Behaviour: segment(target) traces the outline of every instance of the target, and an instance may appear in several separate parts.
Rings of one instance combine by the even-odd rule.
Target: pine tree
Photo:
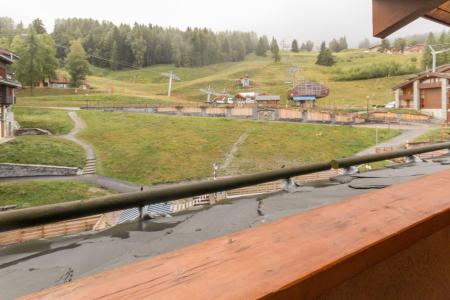
[[[279,52],[280,52],[278,44],[276,39],[274,37],[271,42],[270,47],[272,54],[272,58],[273,58],[275,62],[279,62],[281,59]]]
[[[347,50],[348,48],[348,44],[346,38],[347,37],[341,37],[339,40],[339,51]]]
[[[305,45],[306,45],[306,51],[311,52],[314,48],[314,43],[311,41],[307,41]]]
[[[263,38],[260,38],[258,41],[255,51],[256,55],[259,56],[266,56],[266,52],[267,50],[264,43]]]
[[[340,52],[340,47],[339,42],[335,39],[333,39],[329,44],[329,50],[331,50],[333,52]]]
[[[74,87],[79,87],[83,81],[89,73],[89,63],[84,49],[82,45],[80,40],[76,40],[72,42],[70,47],[70,51],[66,59],[65,64],[68,71],[70,75],[71,81],[71,85]]]
[[[33,20],[31,25],[34,29],[37,34],[43,34],[47,33],[47,32],[44,25],[42,20],[38,18],[34,20]]]
[[[292,43],[291,50],[292,52],[297,53],[299,52],[299,49],[298,42],[295,38]]]
[[[447,57],[447,53],[442,53],[437,55],[437,63],[436,61],[437,66],[441,66],[446,64],[448,60]],[[447,41],[447,35],[446,31],[443,31],[440,36],[438,40],[438,44],[442,45],[445,45]],[[444,47],[446,46],[442,46]]]
[[[119,64],[119,52],[118,45],[116,41],[114,41],[113,44],[111,52],[110,64],[110,68],[113,70],[118,70]]]
[[[326,43],[324,42],[322,42],[319,55],[318,56],[316,63],[317,65],[330,66],[334,65],[335,64],[335,60],[330,49],[326,47]]]

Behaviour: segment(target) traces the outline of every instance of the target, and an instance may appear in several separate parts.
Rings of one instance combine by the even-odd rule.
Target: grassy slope
[[[431,130],[423,135],[419,137],[414,141],[418,142],[422,142],[431,141],[435,142],[440,141],[445,141],[449,140],[450,136],[450,129],[448,128],[445,128],[441,129],[437,129]]]
[[[258,122],[252,121],[207,118],[163,116],[82,111],[80,114],[87,123],[87,129],[81,133],[81,137],[92,144],[96,149],[100,174],[140,183],[153,184],[209,177],[212,175],[212,166],[214,162],[223,163],[226,155],[239,137],[245,132],[249,132],[249,137],[240,148],[228,174],[237,174],[277,168],[284,164],[309,163],[334,157],[340,157],[353,154],[375,143],[375,132],[371,129],[291,123]],[[397,131],[389,131],[381,130],[380,135],[382,140],[397,135]]]
[[[70,119],[68,115],[67,111],[52,110],[46,109],[32,108],[14,107],[15,118],[19,123],[21,127],[28,128],[39,128],[48,130],[56,135],[61,135],[69,133],[73,127],[73,123]]]
[[[21,208],[65,202],[103,196],[104,196],[112,193],[103,189],[92,186],[88,184],[76,181],[31,181],[29,182],[18,182],[12,183],[6,182],[0,183],[0,206],[9,205],[17,205]]]
[[[24,137],[19,137],[7,143],[0,145],[0,163],[11,163],[34,164],[65,166],[76,167],[82,168],[85,163],[85,152],[81,147],[69,141],[61,140],[54,137],[42,136],[22,136]]]
[[[415,55],[391,55],[376,53],[365,53],[359,50],[351,50],[336,54],[338,63],[332,67],[323,67],[315,65],[317,53],[296,53],[282,52],[282,61],[274,64],[269,57],[264,58],[251,55],[243,62],[218,64],[199,68],[177,68],[167,65],[161,65],[139,70],[111,72],[103,71],[89,77],[89,83],[101,94],[74,95],[49,95],[32,98],[28,97],[19,97],[18,105],[37,105],[38,101],[41,105],[52,106],[76,106],[85,105],[87,99],[92,101],[97,100],[106,105],[111,104],[145,102],[149,105],[162,105],[187,104],[192,102],[203,103],[206,97],[198,90],[210,86],[219,91],[225,90],[233,94],[240,91],[238,79],[245,74],[249,74],[255,91],[281,95],[285,104],[289,86],[285,82],[292,80],[286,69],[292,65],[300,65],[303,71],[302,76],[306,79],[322,82],[329,86],[331,90],[330,96],[321,100],[320,104],[324,106],[353,106],[366,107],[369,95],[370,104],[385,104],[393,99],[391,88],[408,77],[404,76],[367,80],[342,82],[333,81],[333,77],[337,72],[346,70],[352,67],[361,67],[376,63],[387,63],[395,61],[401,64],[411,64]],[[166,97],[167,87],[167,79],[160,74],[172,69],[183,81],[173,83],[173,98]]]
[[[353,155],[362,150],[373,146],[376,142],[375,130],[364,128],[356,128],[348,126],[328,126],[308,124],[286,123],[253,123],[251,133],[246,142],[240,147],[232,164],[233,170],[244,171],[260,171],[279,168],[284,165],[288,166],[329,160]],[[399,133],[395,130],[383,130],[381,133],[381,140],[390,139]]]

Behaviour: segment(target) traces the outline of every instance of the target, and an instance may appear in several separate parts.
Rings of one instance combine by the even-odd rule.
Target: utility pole
[[[168,97],[171,97],[172,83],[173,77],[173,73],[174,72],[170,71],[169,82],[168,93]]]
[[[432,65],[432,72],[435,73],[437,68],[437,54],[445,53],[446,52],[450,51],[450,47],[449,49],[445,49],[438,51],[435,50],[432,46],[433,45],[429,45],[429,47],[431,51],[433,60]]]
[[[168,96],[171,97],[172,91],[172,84],[173,80],[181,80],[178,76],[173,73],[173,71],[168,72],[162,73],[162,75],[169,78],[168,92]]]

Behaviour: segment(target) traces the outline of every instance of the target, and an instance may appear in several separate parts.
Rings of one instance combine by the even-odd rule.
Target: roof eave
[[[432,14],[434,10],[444,3],[448,2],[448,0],[426,0],[428,1],[420,0],[373,0],[373,36],[381,38],[385,38],[391,34],[412,22],[421,17],[431,18],[435,21],[448,25],[450,24],[443,20],[435,18]]]

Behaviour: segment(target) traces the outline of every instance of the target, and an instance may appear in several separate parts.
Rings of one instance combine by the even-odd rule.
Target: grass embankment
[[[8,182],[4,182],[0,183],[0,206],[11,205],[16,205],[20,208],[23,208],[71,201],[104,196],[112,193],[108,191],[85,183],[69,180],[71,181],[34,181],[16,182],[12,183]]]
[[[450,128],[444,128],[440,129],[437,129],[431,130],[423,135],[419,137],[414,141],[416,142],[426,142],[430,141],[435,142],[444,141],[448,141],[450,138]]]
[[[98,170],[100,174],[143,184],[153,184],[211,177],[213,163],[223,163],[232,146],[243,133],[248,133],[248,137],[239,147],[229,170],[221,170],[221,174],[239,174],[272,169],[303,163],[309,163],[351,155],[375,144],[375,130],[371,129],[342,126],[324,126],[311,124],[263,122],[216,118],[182,117],[81,111],[80,114],[87,124],[87,129],[81,133],[81,137],[93,145],[97,154]],[[380,142],[399,134],[396,130],[379,130]]]
[[[57,138],[48,136],[24,136],[0,145],[0,163],[40,164],[47,165],[65,166],[82,168],[85,163],[85,153],[83,148],[69,141],[61,140]]]
[[[38,128],[45,129],[49,131],[55,135],[63,135],[69,133],[73,127],[73,123],[69,117],[67,111],[34,108],[14,107],[15,118],[19,123],[21,127],[26,128]]]
[[[126,105],[131,106],[135,105],[144,106],[159,106],[184,104],[188,103],[186,101],[171,99],[154,99],[150,97],[133,96],[121,94],[99,93],[89,94],[59,95],[55,95],[51,94],[31,97],[28,96],[24,97],[17,97],[17,106],[46,107],[73,107],[96,106],[111,106]]]
[[[297,75],[297,81],[301,78],[322,82],[330,88],[330,96],[319,101],[319,105],[330,107],[342,107],[347,106],[366,107],[368,101],[372,104],[382,105],[393,100],[392,87],[406,79],[408,76],[389,76],[380,78],[354,81],[335,81],[336,76],[340,74],[346,74],[355,69],[363,70],[372,69],[376,66],[396,64],[400,66],[419,67],[418,55],[390,55],[378,53],[365,53],[360,50],[350,50],[335,54],[338,63],[332,67],[315,66],[317,52],[308,53],[302,52],[298,53],[282,52],[281,62],[275,64],[270,57],[258,57],[250,54],[244,62],[225,63],[196,68],[176,68],[171,65],[160,65],[140,70],[124,70],[115,72],[104,70],[98,70],[87,80],[95,90],[91,91],[80,91],[76,95],[72,92],[66,95],[41,94],[36,97],[30,97],[26,94],[19,94],[18,105],[63,106],[82,106],[87,104],[87,100],[96,101],[105,105],[119,105],[134,104],[138,101],[150,105],[166,105],[202,103],[206,100],[206,96],[198,90],[210,86],[217,91],[226,91],[231,94],[241,91],[239,78],[246,74],[250,76],[252,86],[250,90],[272,94],[281,95],[282,101],[281,105],[286,105],[289,86],[286,82],[291,81],[291,77],[287,70],[289,66],[298,65],[302,68],[302,73]],[[173,97],[167,97],[167,78],[160,74],[172,70],[183,80],[174,82],[173,87]]]

